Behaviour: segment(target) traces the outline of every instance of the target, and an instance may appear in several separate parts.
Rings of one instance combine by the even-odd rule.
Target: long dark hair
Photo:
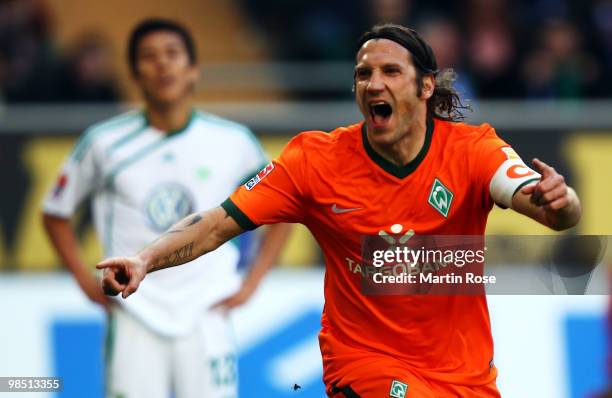
[[[417,71],[417,95],[421,96],[423,85],[423,76],[433,75],[435,79],[435,86],[433,94],[427,101],[427,111],[429,116],[448,121],[460,121],[466,119],[461,110],[472,109],[467,105],[463,104],[460,96],[453,85],[457,78],[456,73],[451,69],[438,70],[435,54],[429,45],[415,30],[396,24],[387,23],[377,25],[362,35],[358,42],[357,52],[370,39],[386,39],[394,41],[407,49],[412,56],[413,62]]]
[[[465,120],[464,110],[471,110],[470,104],[464,104],[461,99],[460,95],[453,85],[457,79],[457,75],[452,68],[447,68],[435,74],[435,86],[433,94],[427,101],[427,110],[428,116],[437,118],[442,120],[456,122]],[[419,90],[416,94],[420,96],[423,83],[422,77],[425,76],[417,69],[417,83]]]

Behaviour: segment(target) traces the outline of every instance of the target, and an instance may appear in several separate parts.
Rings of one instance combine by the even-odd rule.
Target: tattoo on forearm
[[[200,221],[202,220],[202,216],[198,214],[196,214],[190,219],[188,223],[185,227],[189,227],[194,225]],[[164,232],[156,241],[167,235],[175,233],[185,232],[184,231],[183,227],[178,229],[174,229]]]
[[[191,258],[194,244],[196,242],[191,242],[186,245],[176,250],[170,254],[162,257],[158,259],[156,268],[163,268],[168,266],[177,265],[180,263],[188,261]]]
[[[156,243],[164,238],[169,235],[172,234],[184,232],[186,228],[194,225],[201,221],[203,218],[200,214],[196,214],[188,220],[186,225],[184,224],[180,226],[183,228],[177,228],[169,230],[165,232],[152,242],[152,244]],[[162,265],[163,261],[161,261],[157,263],[158,265]],[[170,256],[167,256],[163,258],[170,258]]]
[[[187,225],[187,227],[191,226],[197,223],[202,220],[202,216],[198,214],[196,214],[190,221]]]

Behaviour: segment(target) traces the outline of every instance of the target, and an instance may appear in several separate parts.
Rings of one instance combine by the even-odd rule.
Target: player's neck
[[[399,140],[388,146],[378,145],[372,145],[377,152],[389,161],[398,166],[403,167],[415,159],[423,147],[424,146],[427,127],[427,122],[425,118],[419,118],[419,120],[415,120],[406,133]]]
[[[191,103],[187,102],[181,102],[181,103],[168,106],[158,106],[151,104],[147,105],[146,111],[148,122],[151,126],[163,132],[168,133],[175,132],[184,128],[190,120],[193,110]]]

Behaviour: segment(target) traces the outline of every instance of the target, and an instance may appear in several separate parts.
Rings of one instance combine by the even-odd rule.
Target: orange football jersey
[[[475,126],[429,119],[423,148],[412,162],[402,167],[393,164],[375,152],[367,141],[364,123],[339,128],[330,133],[314,131],[301,133],[292,139],[278,159],[233,194],[222,206],[246,230],[260,225],[283,222],[302,223],[310,230],[322,249],[326,265],[325,300],[320,337],[324,366],[324,379],[328,387],[339,381],[341,367],[334,362],[350,358],[346,350],[390,357],[431,383],[480,386],[495,382],[497,371],[492,364],[493,346],[486,296],[368,296],[361,293],[361,245],[363,235],[378,235],[380,231],[397,234],[411,229],[417,234],[442,235],[480,235],[484,233],[488,215],[494,203],[490,193],[490,185],[493,175],[508,158],[508,146],[489,125]],[[444,190],[442,199],[436,190]]]

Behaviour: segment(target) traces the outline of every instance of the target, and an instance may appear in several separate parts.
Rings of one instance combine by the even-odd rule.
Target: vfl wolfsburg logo
[[[391,388],[389,393],[390,397],[397,398],[405,398],[408,388],[407,384],[401,382],[397,380],[393,380],[391,384]]]
[[[453,193],[446,187],[436,178],[435,178],[429,197],[428,202],[431,206],[439,212],[445,217],[447,217],[452,203],[453,197]]]
[[[145,202],[145,213],[150,224],[157,232],[162,232],[192,212],[194,208],[194,201],[187,189],[178,184],[172,183],[159,186],[154,189]]]

